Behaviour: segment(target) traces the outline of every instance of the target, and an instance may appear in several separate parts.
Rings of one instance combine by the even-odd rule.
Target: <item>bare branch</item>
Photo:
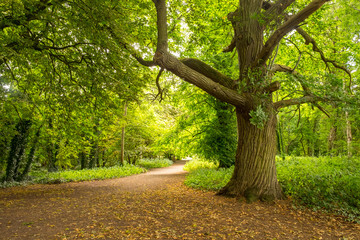
[[[322,112],[329,118],[331,118],[331,117],[328,112],[317,103],[312,103]]]
[[[305,44],[308,45],[311,43],[313,47],[313,51],[318,52],[320,55],[322,60],[326,65],[329,69],[328,63],[331,63],[335,68],[343,70],[345,72],[346,72],[350,79],[349,87],[350,93],[351,91],[352,79],[351,72],[344,66],[339,65],[335,60],[333,60],[326,58],[323,52],[318,46],[315,40],[305,31],[301,28],[300,27],[295,30],[305,39]]]
[[[255,62],[255,64],[263,64],[268,60],[276,46],[285,35],[295,28],[302,22],[310,16],[310,15],[316,11],[324,4],[330,0],[313,0],[312,2],[303,9],[293,16],[291,17],[274,32],[269,38],[265,44],[262,50],[259,54],[257,58],[258,61]]]
[[[266,25],[272,21],[273,20],[279,17],[279,15],[281,15],[287,7],[291,5],[295,0],[278,0],[275,4],[271,4],[267,2],[266,4],[263,4],[263,8],[267,8],[266,11],[263,16],[264,25]]]
[[[164,68],[161,68],[156,78],[156,85],[158,89],[158,93],[155,98],[156,100],[159,96],[160,97],[160,101],[159,99],[160,103],[163,99],[163,88],[162,90],[159,82],[159,81],[162,74],[164,70]]]
[[[236,45],[236,41],[235,37],[233,37],[231,42],[230,45],[223,49],[223,52],[231,52],[235,49]]]
[[[111,27],[107,27],[107,29],[112,37],[114,38],[114,40],[126,50],[130,53],[130,55],[136,59],[141,65],[148,67],[156,66],[156,64],[153,60],[151,61],[144,60],[136,50],[131,46],[122,41],[121,37],[119,37]]]
[[[314,103],[321,100],[323,100],[318,97],[314,96],[305,96],[303,97],[286,100],[284,100],[276,102],[273,104],[275,109],[278,109],[294,105],[298,105],[306,103]]]
[[[293,69],[285,65],[276,64],[275,63],[271,69],[272,72],[284,72],[293,73],[297,74],[297,72],[295,72],[292,70]]]
[[[286,40],[293,44],[297,49],[299,53],[298,61],[297,62],[295,66],[292,71],[296,71],[295,70],[300,62],[302,56],[302,52],[299,48],[294,42],[289,39],[284,38],[286,39],[284,40]]]

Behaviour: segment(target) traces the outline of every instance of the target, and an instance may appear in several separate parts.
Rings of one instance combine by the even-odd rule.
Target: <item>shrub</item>
[[[194,171],[194,170],[203,168],[210,169],[216,169],[218,166],[218,164],[216,164],[213,162],[208,161],[199,159],[195,159],[186,163],[184,167],[183,166],[183,170],[190,172]]]
[[[220,189],[226,185],[230,179],[233,171],[233,167],[225,169],[223,168],[218,169],[212,168],[199,168],[190,172],[187,176],[185,181],[185,185],[186,185],[193,188],[204,190],[212,191],[216,191]]]
[[[92,169],[74,170],[69,170],[51,173],[47,173],[43,179],[39,178],[34,181],[44,183],[55,183],[75,181],[99,180],[104,179],[108,179],[128,176],[145,172],[143,168],[131,165],[126,165],[121,167],[120,166],[116,166],[108,168],[96,168]]]
[[[149,159],[145,158],[147,159],[142,159],[138,161],[137,165],[143,167],[147,169],[155,168],[159,168],[171,166],[174,163],[170,160],[165,158],[163,159],[158,158],[156,159]]]

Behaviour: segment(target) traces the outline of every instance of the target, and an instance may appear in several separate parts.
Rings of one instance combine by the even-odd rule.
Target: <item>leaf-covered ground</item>
[[[211,192],[204,192],[187,188],[183,184],[185,172],[181,170],[184,162],[177,162],[173,166],[162,169],[157,169],[144,174],[124,178],[98,181],[52,185],[38,185],[0,189],[0,239],[310,239],[360,239],[360,225],[343,221],[341,218],[303,210],[297,210],[292,208],[290,201],[279,201],[273,204],[259,203],[250,204],[231,198],[216,196]]]

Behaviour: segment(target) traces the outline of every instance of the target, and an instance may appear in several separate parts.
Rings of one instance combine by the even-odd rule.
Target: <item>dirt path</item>
[[[360,224],[346,223],[342,219],[306,211],[294,210],[288,201],[280,201],[274,204],[257,203],[249,204],[233,199],[216,196],[212,193],[206,193],[189,189],[182,184],[186,174],[182,169],[184,162],[180,161],[170,167],[161,169],[156,169],[144,174],[118,179],[54,185],[38,185],[0,189],[0,239],[142,239],[296,239],[360,239]]]

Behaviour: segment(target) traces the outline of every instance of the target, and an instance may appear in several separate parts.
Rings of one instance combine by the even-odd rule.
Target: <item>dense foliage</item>
[[[357,170],[360,166],[360,158],[332,157],[287,157],[284,159],[277,157],[277,163],[278,177],[282,187],[287,196],[294,200],[294,203],[304,206],[304,205],[314,210],[326,211],[345,216],[348,219],[360,222],[360,174]],[[196,160],[187,163],[183,169],[190,172],[186,178],[185,184],[190,187],[203,190],[217,191],[226,184],[230,178],[232,173],[231,169],[217,169],[217,166],[202,161]]]
[[[349,159],[344,157],[322,157],[318,158],[304,157],[287,157],[283,159],[278,158],[277,165],[279,180],[286,194],[292,198],[298,203],[308,206],[316,210],[327,210],[347,217],[350,219],[360,221],[360,173],[358,170],[360,166],[360,158],[353,158]]]

